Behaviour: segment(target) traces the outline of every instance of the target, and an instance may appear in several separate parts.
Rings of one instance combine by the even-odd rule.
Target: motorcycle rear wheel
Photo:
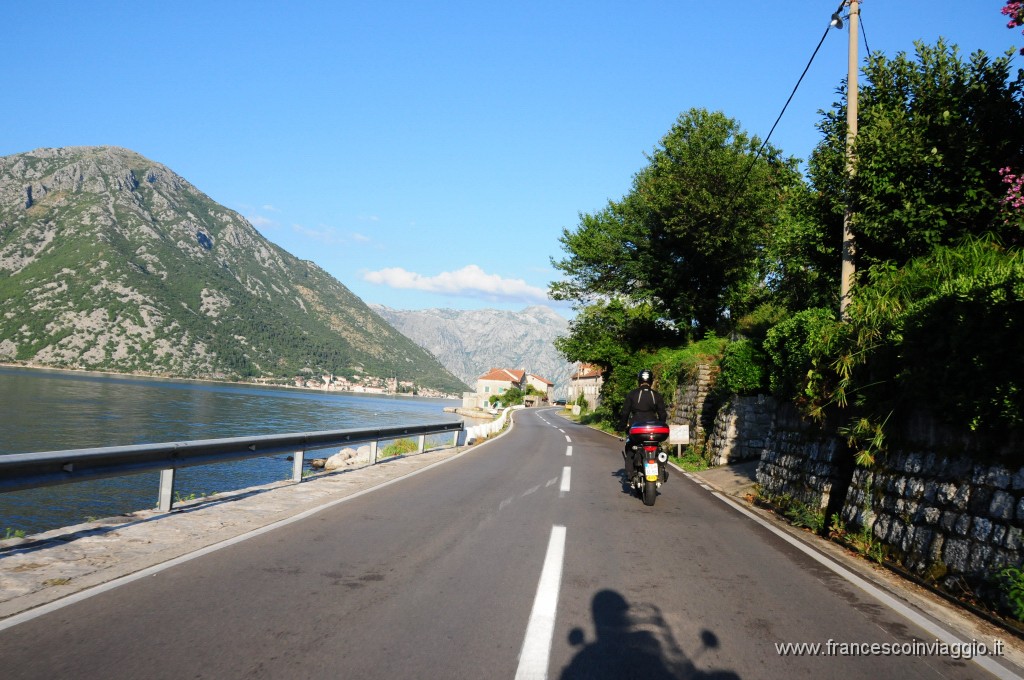
[[[643,485],[642,494],[643,503],[647,506],[654,506],[657,494],[657,483],[655,482],[645,480]]]

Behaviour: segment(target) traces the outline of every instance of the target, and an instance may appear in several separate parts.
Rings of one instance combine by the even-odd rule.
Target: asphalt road
[[[936,638],[684,476],[674,474],[653,507],[646,507],[623,486],[618,440],[558,418],[553,410],[518,411],[513,431],[439,467],[327,509],[308,518],[81,601],[0,632],[0,675],[5,678],[174,678],[531,678],[856,678],[991,678],[975,663],[938,654],[852,656],[779,654],[778,646],[789,643],[854,644],[932,643]]]

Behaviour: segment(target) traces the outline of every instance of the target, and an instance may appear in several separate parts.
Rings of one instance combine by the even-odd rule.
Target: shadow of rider
[[[640,628],[629,615],[630,606],[623,596],[613,590],[602,590],[595,595],[591,604],[596,634],[596,641],[586,643],[583,631],[575,627],[569,634],[569,642],[574,646],[584,645],[561,674],[561,680],[621,680],[633,678],[648,680],[677,680],[681,678],[699,680],[739,680],[739,676],[729,671],[700,671],[678,649],[666,650],[654,632]],[[704,647],[713,648],[718,646],[717,637],[709,631],[703,631],[701,636]],[[671,631],[660,631],[662,637],[667,636],[671,646]]]

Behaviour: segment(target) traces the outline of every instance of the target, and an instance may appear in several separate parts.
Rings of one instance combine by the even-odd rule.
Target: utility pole
[[[853,147],[857,132],[858,104],[858,38],[859,4],[858,0],[847,0],[850,8],[849,19],[847,118],[846,160],[847,181],[848,187],[855,173],[855,163],[853,153]],[[840,304],[841,317],[845,321],[848,317],[848,309],[853,278],[855,270],[854,258],[855,254],[855,245],[851,227],[851,217],[850,196],[848,191],[844,215],[843,228]]]

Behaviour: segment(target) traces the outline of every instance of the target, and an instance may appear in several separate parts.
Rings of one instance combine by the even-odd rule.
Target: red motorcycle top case
[[[631,438],[652,441],[662,442],[668,438],[670,430],[668,424],[657,422],[650,422],[646,423],[638,423],[629,427],[629,434]]]

